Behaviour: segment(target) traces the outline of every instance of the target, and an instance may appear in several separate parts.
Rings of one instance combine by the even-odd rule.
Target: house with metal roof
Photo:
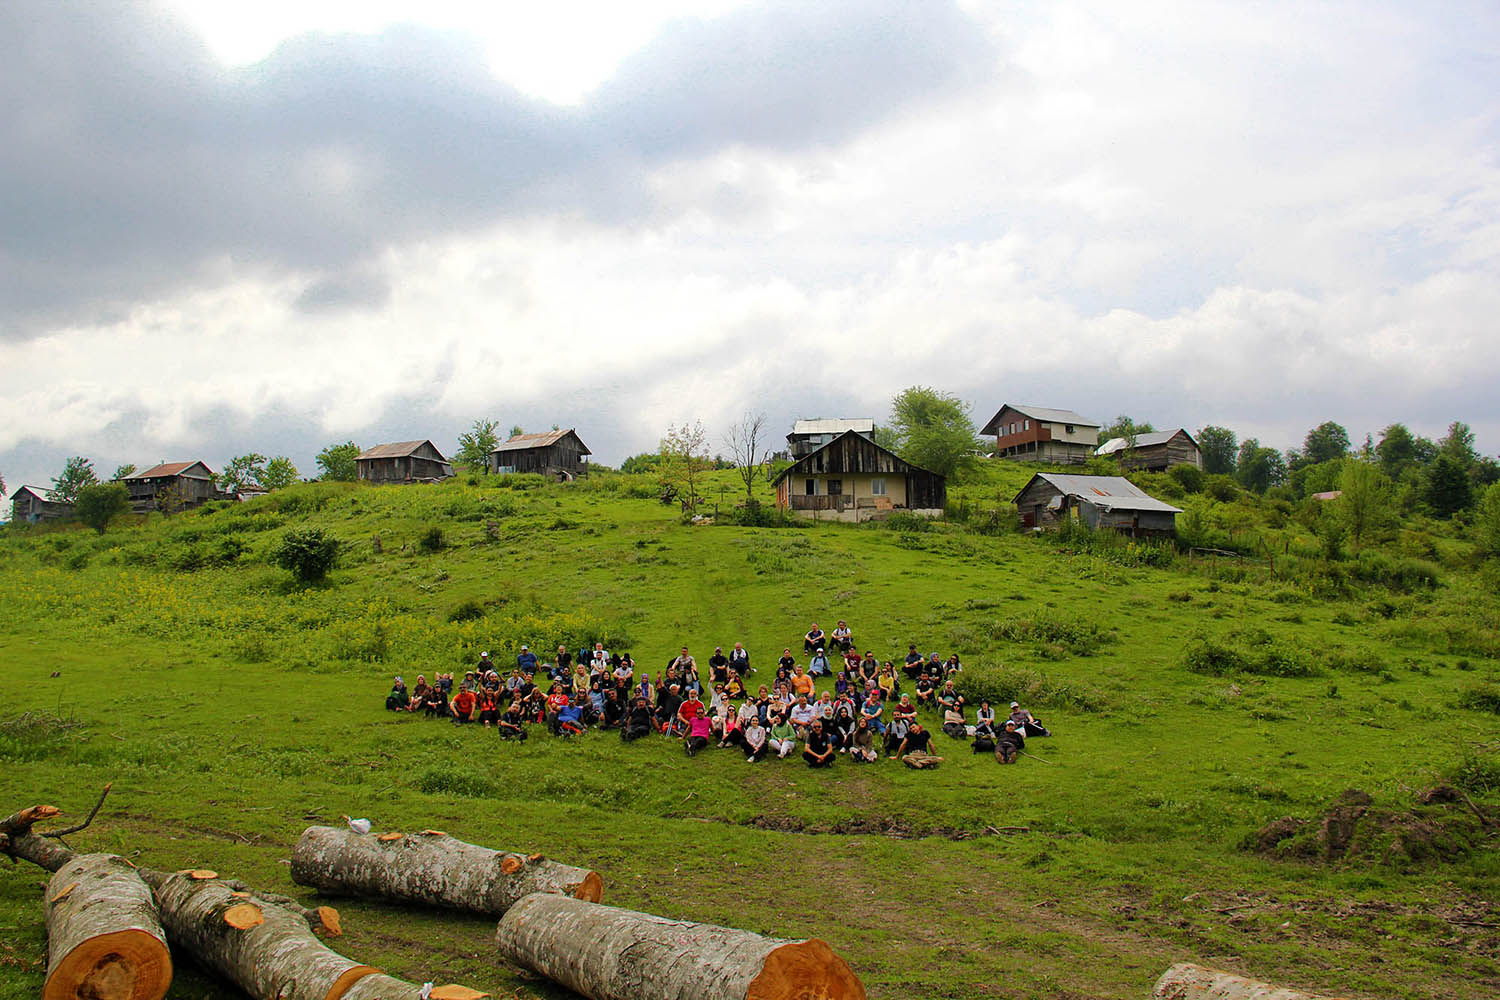
[[[773,481],[779,507],[805,517],[854,522],[878,519],[900,510],[931,518],[941,515],[946,503],[946,478],[913,465],[851,428],[783,470]]]
[[[1006,403],[980,431],[983,436],[994,435],[996,439],[996,457],[1055,464],[1084,464],[1097,448],[1100,425],[1070,410]]]
[[[869,440],[874,441],[874,418],[815,418],[796,420],[791,432],[786,436],[789,454],[793,460],[799,460],[831,442],[844,433],[852,431]]]
[[[202,461],[193,460],[182,462],[164,462],[142,471],[123,477],[118,481],[127,487],[132,510],[137,513],[145,513],[155,510],[175,511],[197,506],[220,497],[213,473]]]
[[[1014,498],[1023,527],[1038,529],[1056,527],[1068,519],[1079,520],[1093,528],[1109,528],[1140,536],[1175,534],[1175,516],[1182,510],[1150,496],[1123,477],[1037,473]]]
[[[497,473],[535,473],[566,481],[588,475],[587,457],[592,454],[573,428],[540,433],[518,434],[499,444],[490,454],[490,471]]]
[[[73,515],[73,504],[59,498],[49,489],[23,485],[9,497],[12,504],[12,522],[34,524],[41,521],[65,519]]]
[[[1143,469],[1149,471],[1163,471],[1174,465],[1189,464],[1201,470],[1203,465],[1201,450],[1190,434],[1185,429],[1180,428],[1169,431],[1136,434],[1133,439],[1122,437],[1112,438],[1096,450],[1095,454],[1102,457],[1115,455],[1122,470]]]
[[[355,460],[358,480],[377,483],[437,482],[454,476],[453,468],[430,440],[416,440],[377,445],[360,453]]]

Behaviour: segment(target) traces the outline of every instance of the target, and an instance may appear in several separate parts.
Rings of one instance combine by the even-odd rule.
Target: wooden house
[[[437,482],[454,476],[452,467],[429,439],[377,445],[357,455],[355,460],[358,480],[379,483]]]
[[[578,436],[574,428],[541,433],[519,434],[501,443],[489,456],[491,471],[497,473],[535,473],[567,481],[587,474],[588,468],[586,458],[591,452]]]
[[[145,513],[168,506],[178,510],[196,506],[221,497],[212,472],[202,461],[162,463],[118,480],[128,489],[132,510],[137,513]]]
[[[792,432],[785,437],[788,443],[788,453],[793,460],[799,460],[829,443],[845,432],[852,431],[873,441],[874,435],[874,422],[872,418],[817,418],[796,420]]]
[[[1116,455],[1119,466],[1125,470],[1143,469],[1149,471],[1163,471],[1174,465],[1191,465],[1201,470],[1203,466],[1201,450],[1190,434],[1185,429],[1179,428],[1171,431],[1136,434],[1133,447],[1129,439],[1122,437],[1113,438],[1097,449],[1095,454],[1101,456]]]
[[[1099,425],[1070,410],[1046,408],[1022,404],[1005,404],[980,431],[983,436],[996,436],[996,457],[1053,464],[1083,464],[1091,457],[1098,445]]]
[[[856,522],[883,517],[898,509],[929,517],[941,515],[946,503],[946,483],[944,477],[912,465],[855,430],[848,430],[785,469],[774,480],[778,507],[804,516]]]
[[[1140,536],[1175,534],[1175,516],[1181,510],[1150,496],[1123,477],[1037,473],[1014,498],[1024,528],[1054,528],[1067,519],[1078,519],[1093,528],[1109,528]]]
[[[43,521],[64,519],[73,516],[73,503],[55,498],[51,490],[23,485],[10,498],[12,505],[12,521],[33,524]]]

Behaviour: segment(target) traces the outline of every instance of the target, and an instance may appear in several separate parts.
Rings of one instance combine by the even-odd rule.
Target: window
[[[886,495],[886,480],[883,478],[871,479],[871,492],[872,496],[882,496]]]
[[[1065,432],[1068,434],[1072,434],[1076,431],[1074,425],[1069,424],[1065,426]]]
[[[842,494],[842,480],[836,479],[832,479],[828,481],[828,494],[831,496],[837,496]]]
[[[805,481],[805,495],[811,496],[816,495],[816,480],[810,478]]]
[[[1023,430],[1029,430],[1029,419],[1022,421],[1023,426]]]

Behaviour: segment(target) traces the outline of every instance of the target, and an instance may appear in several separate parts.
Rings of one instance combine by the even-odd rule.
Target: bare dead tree
[[[739,422],[733,425],[724,440],[733,457],[738,472],[746,487],[748,503],[753,503],[753,485],[759,464],[767,457],[761,453],[764,448],[763,437],[767,418],[764,412],[752,412],[747,410]]]

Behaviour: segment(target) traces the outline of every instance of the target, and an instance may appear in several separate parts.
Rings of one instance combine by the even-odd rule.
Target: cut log
[[[518,900],[532,893],[560,893],[595,903],[602,897],[602,878],[595,872],[543,859],[534,861],[520,854],[494,851],[447,836],[416,835],[389,842],[341,828],[313,826],[304,831],[292,853],[292,880],[325,893],[411,901],[499,918]]]
[[[765,937],[752,932],[708,924],[683,922],[628,910],[594,904],[559,895],[537,893],[516,902],[497,925],[497,946],[502,957],[593,1000],[865,1000],[865,989],[845,961],[822,940],[795,941]]]
[[[12,859],[26,860],[50,872],[57,872],[74,857],[74,852],[54,840],[46,839],[32,831],[33,825],[40,821],[53,818],[61,814],[61,810],[51,805],[36,805],[20,811],[0,821],[0,851]]]
[[[46,919],[48,935],[48,963],[42,1000],[161,1000],[172,981],[172,963],[152,892],[136,871],[113,854],[77,855],[54,874],[47,890]]]
[[[1152,995],[1159,1000],[1328,1000],[1328,998],[1280,987],[1189,963],[1180,963],[1168,969],[1156,983]]]

